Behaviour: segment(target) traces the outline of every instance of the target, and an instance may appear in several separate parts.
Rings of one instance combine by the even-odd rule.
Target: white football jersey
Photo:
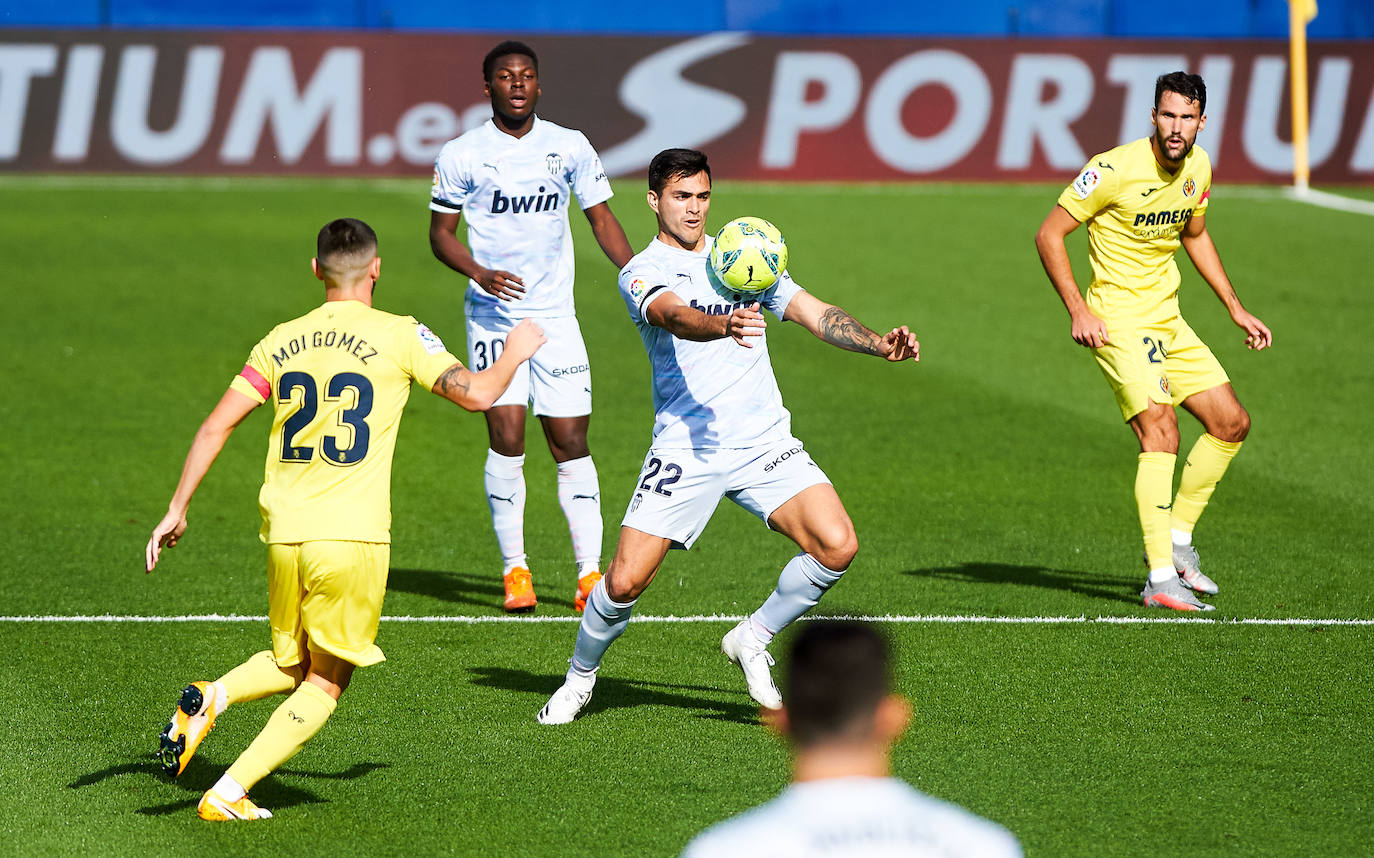
[[[782,402],[769,357],[766,334],[749,339],[754,348],[745,348],[729,337],[705,342],[682,340],[644,320],[644,309],[664,293],[671,292],[690,305],[712,315],[728,315],[735,308],[757,302],[780,320],[793,297],[802,289],[785,272],[773,286],[761,293],[745,294],[732,291],[709,272],[709,253],[712,240],[708,235],[703,251],[691,252],[655,239],[628,263],[619,275],[619,286],[632,320],[636,323],[651,362],[655,421],[652,446],[656,448],[742,448],[775,442],[791,435],[790,416]]]
[[[476,261],[484,267],[507,271],[521,278],[526,292],[518,301],[504,301],[486,292],[470,280],[464,308],[467,316],[509,319],[574,315],[574,256],[568,214],[572,193],[584,209],[608,200],[613,194],[599,157],[583,134],[535,117],[531,130],[519,139],[503,132],[490,120],[444,145],[436,160],[430,209],[439,212],[461,212],[468,225],[468,245]]]
[[[957,806],[923,794],[899,779],[854,777],[795,783],[769,802],[706,830],[687,845],[682,858],[784,858],[975,858],[1014,858],[1023,854],[1017,841],[1006,829]]]

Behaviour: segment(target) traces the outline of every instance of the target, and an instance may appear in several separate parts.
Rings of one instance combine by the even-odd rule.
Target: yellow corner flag
[[[1292,105],[1294,172],[1294,186],[1301,193],[1306,192],[1309,184],[1308,124],[1306,27],[1317,15],[1317,0],[1288,0],[1290,8],[1290,78]]]

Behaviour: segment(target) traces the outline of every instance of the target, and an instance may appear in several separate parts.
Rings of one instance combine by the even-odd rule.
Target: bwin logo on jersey
[[[731,304],[722,303],[706,304],[702,303],[693,298],[688,305],[708,315],[729,315],[735,309],[746,306],[753,301],[737,301]]]
[[[557,153],[552,152],[546,155],[546,166],[551,176],[557,177],[563,172],[563,162],[561,156]]]
[[[509,212],[515,214],[533,212],[549,211],[558,207],[559,195],[556,191],[552,193],[545,193],[545,187],[539,186],[537,194],[518,196],[513,195],[509,196],[503,194],[500,189],[495,189],[490,204],[490,213],[499,214]]]

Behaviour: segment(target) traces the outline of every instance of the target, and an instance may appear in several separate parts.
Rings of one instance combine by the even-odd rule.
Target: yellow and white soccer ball
[[[750,293],[761,292],[771,287],[786,269],[788,253],[783,235],[772,223],[757,217],[744,217],[730,221],[716,235],[710,255],[710,264],[718,278],[728,287],[739,292]]]

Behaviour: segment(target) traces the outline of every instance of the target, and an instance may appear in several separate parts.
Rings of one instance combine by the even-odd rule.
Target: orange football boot
[[[602,573],[598,571],[592,571],[578,578],[577,589],[574,599],[574,610],[580,613],[584,611],[589,597],[593,588],[602,577]]]
[[[532,611],[538,603],[532,584],[532,576],[529,570],[523,567],[514,567],[503,575],[505,591],[504,610],[512,613]]]

